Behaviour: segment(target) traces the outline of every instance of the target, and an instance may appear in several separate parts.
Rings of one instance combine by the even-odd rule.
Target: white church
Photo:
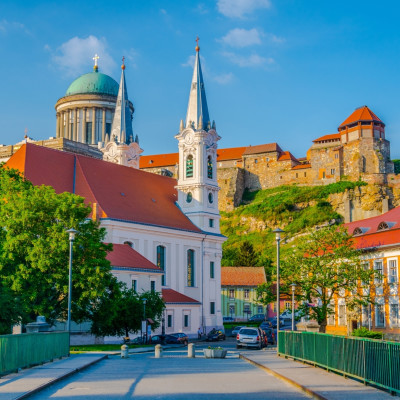
[[[220,233],[219,220],[216,151],[219,137],[209,116],[199,54],[197,45],[193,77],[191,84],[186,121],[181,121],[179,132],[176,136],[179,150],[179,178],[175,179],[139,170],[139,161],[142,150],[132,128],[133,104],[129,101],[125,79],[125,66],[123,62],[120,85],[107,75],[100,73],[96,56],[94,71],[77,78],[56,105],[57,116],[56,141],[62,139],[64,151],[53,149],[51,144],[25,143],[7,160],[7,166],[19,169],[34,185],[49,184],[59,193],[67,191],[81,195],[92,208],[92,217],[98,219],[107,232],[106,242],[114,244],[114,250],[109,256],[113,274],[138,292],[150,290],[160,291],[166,304],[165,317],[165,334],[182,331],[193,337],[200,327],[205,333],[215,327],[222,328],[221,297],[221,271],[222,243],[227,239]],[[89,149],[85,156],[84,145]]]

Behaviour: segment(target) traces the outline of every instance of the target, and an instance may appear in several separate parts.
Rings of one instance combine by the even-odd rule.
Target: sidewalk
[[[393,399],[393,397],[387,392],[368,386],[349,378],[345,378],[332,372],[328,372],[320,368],[305,364],[282,357],[277,357],[275,349],[270,349],[260,352],[247,352],[239,357],[265,370],[269,373],[303,390],[314,398],[322,400],[378,400]]]
[[[18,373],[9,374],[0,378],[0,400],[12,400],[23,399],[34,393],[39,391],[44,388],[75,373],[84,369],[104,359],[108,355],[100,354],[80,354],[78,355],[72,355],[68,358],[63,359],[24,370]]]

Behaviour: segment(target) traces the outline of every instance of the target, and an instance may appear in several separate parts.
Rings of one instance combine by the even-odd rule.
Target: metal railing
[[[279,346],[278,353],[283,356],[288,356],[298,360],[304,361],[344,375],[358,379],[365,383],[384,388],[392,392],[400,393],[400,343],[387,342],[378,340],[340,336],[319,333],[279,331]]]
[[[36,333],[9,335],[4,335],[0,336],[0,375],[15,371],[21,368],[25,368],[33,365],[37,365],[58,358],[69,355],[69,332],[50,332],[48,333]]]

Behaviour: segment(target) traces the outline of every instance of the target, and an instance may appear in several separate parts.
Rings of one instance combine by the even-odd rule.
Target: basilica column
[[[59,138],[60,134],[60,115],[57,111],[56,116],[56,138]]]
[[[83,108],[82,113],[83,113],[82,120],[82,143],[87,143],[86,128],[86,108]]]
[[[77,136],[78,128],[78,110],[79,109],[75,108],[74,113],[74,126],[73,139],[74,141],[78,141],[78,134]]]
[[[102,111],[102,133],[101,138],[102,142],[105,142],[105,132],[106,116],[106,110],[103,106]]]
[[[91,144],[96,144],[96,111],[96,107],[93,107],[92,112],[92,140]]]
[[[61,134],[60,136],[64,138],[65,136],[65,111],[62,111],[61,114]]]
[[[66,113],[66,138],[69,139],[70,139],[70,110],[67,110]]]

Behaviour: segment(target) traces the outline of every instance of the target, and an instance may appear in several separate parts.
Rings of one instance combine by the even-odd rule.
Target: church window
[[[136,279],[132,279],[132,288],[135,293],[137,292],[137,281]]]
[[[110,135],[111,133],[111,123],[106,123],[105,126],[105,134],[106,134]]]
[[[214,219],[209,219],[209,227],[213,228],[214,226]]]
[[[213,177],[213,172],[212,157],[209,155],[207,159],[207,175],[209,179],[212,179]]]
[[[191,202],[193,197],[192,198],[192,194],[190,191],[188,194],[187,192],[186,201],[188,203],[190,203]]]
[[[211,261],[210,264],[210,278],[213,279],[215,278],[215,268],[214,261]]]
[[[162,286],[165,286],[165,264],[166,248],[163,246],[159,245],[158,247],[157,245],[157,265],[164,273],[162,276]]]
[[[211,205],[213,202],[213,194],[210,192],[208,195],[208,200]]]
[[[86,143],[89,143],[89,145],[92,141],[92,122],[87,122],[86,125]]]
[[[155,284],[156,282],[152,280],[150,283],[151,283],[151,292],[155,292]]]
[[[210,314],[213,315],[215,314],[215,302],[210,302]]]
[[[189,249],[187,252],[187,286],[192,287],[194,287],[195,282],[194,279],[195,268],[194,267],[194,257],[195,253],[193,249]]]
[[[170,314],[168,314],[167,317],[167,327],[170,328],[172,327],[173,320],[173,316]]]
[[[189,155],[186,160],[186,177],[188,178],[193,177],[193,156],[191,155]]]

